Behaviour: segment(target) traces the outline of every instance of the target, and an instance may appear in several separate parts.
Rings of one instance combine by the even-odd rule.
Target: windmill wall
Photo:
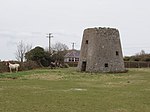
[[[80,59],[78,65],[78,69],[79,71],[96,72],[121,72],[125,71],[123,58],[121,45],[119,32],[117,29],[111,28],[87,28],[89,29],[85,29],[84,32],[82,42],[80,55]]]

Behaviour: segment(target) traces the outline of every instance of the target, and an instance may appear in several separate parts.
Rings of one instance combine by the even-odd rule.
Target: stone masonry
[[[96,72],[123,72],[125,71],[123,58],[121,46],[119,31],[117,29],[113,28],[89,28],[84,30],[83,38],[81,47],[80,58],[78,65],[78,69],[79,71]]]

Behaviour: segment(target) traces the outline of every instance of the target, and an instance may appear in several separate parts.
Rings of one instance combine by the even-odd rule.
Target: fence
[[[71,67],[77,67],[78,66],[78,62],[64,62],[67,64]]]
[[[150,62],[136,61],[126,61],[124,62],[125,68],[150,68]],[[76,62],[68,62],[67,64],[71,67],[77,67],[78,63]]]
[[[125,68],[150,68],[150,62],[136,61],[126,61],[124,62]]]

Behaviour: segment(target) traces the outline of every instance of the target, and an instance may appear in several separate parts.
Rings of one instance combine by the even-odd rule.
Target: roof
[[[66,57],[71,58],[69,57],[73,58],[71,57],[75,58],[79,58],[80,54],[80,51],[78,50],[69,50],[68,52],[64,57],[68,58]]]

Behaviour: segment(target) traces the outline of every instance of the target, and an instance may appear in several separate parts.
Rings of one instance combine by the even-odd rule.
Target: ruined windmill
[[[80,58],[78,65],[78,69],[79,71],[96,72],[121,72],[125,71],[123,58],[121,46],[119,31],[117,29],[111,28],[89,28],[84,30],[83,38],[81,47]]]

